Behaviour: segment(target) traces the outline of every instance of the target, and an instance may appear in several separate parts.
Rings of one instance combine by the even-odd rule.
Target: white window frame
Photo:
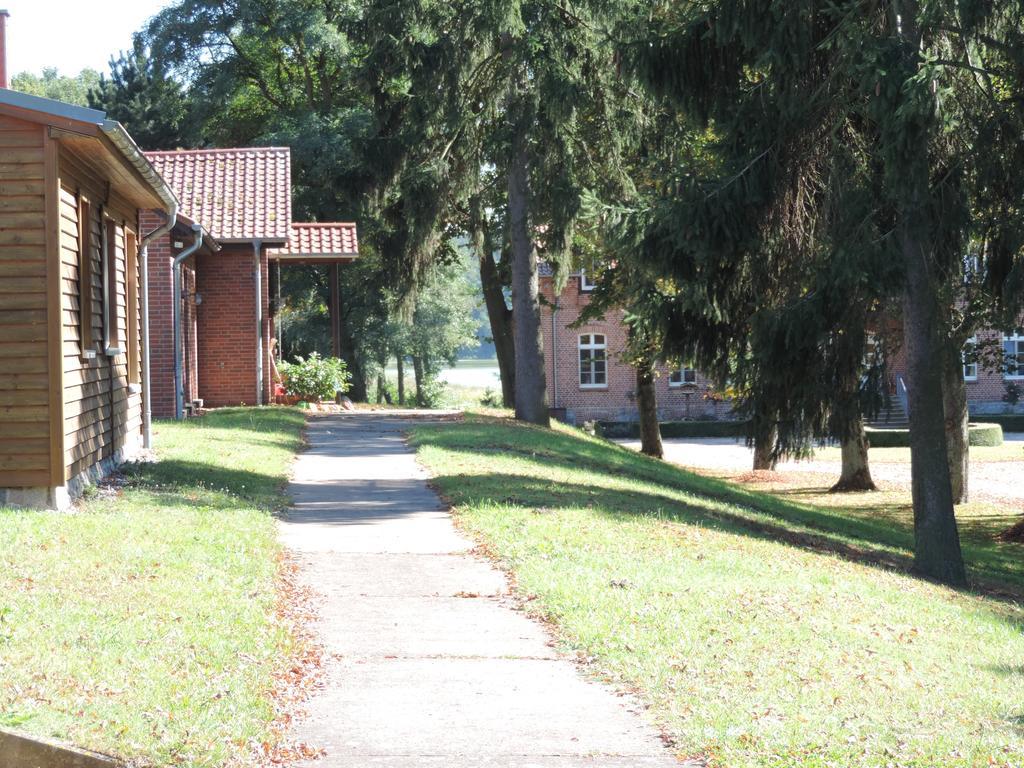
[[[589,333],[578,336],[578,380],[580,389],[608,389],[608,368],[607,339],[605,334]],[[600,383],[595,382],[596,372],[592,364],[597,360],[593,355],[598,352],[604,353],[601,359],[604,363],[604,381]],[[591,352],[590,361],[589,382],[584,382],[584,352]]]
[[[594,291],[597,285],[587,277],[585,270],[580,270],[579,279],[579,290],[583,293],[588,293]]]
[[[968,348],[972,348],[976,352],[977,342],[977,338],[973,336],[966,341],[961,354],[965,382],[976,382],[978,379],[978,360],[976,359],[972,362],[967,362]],[[973,368],[973,374],[967,372]]]
[[[685,386],[696,386],[696,369],[685,366],[680,366],[671,371],[669,378],[669,388],[681,388]],[[688,379],[687,374],[693,374]],[[678,381],[674,379],[678,376]]]
[[[1003,334],[1001,344],[1004,354],[1003,376],[1005,380],[1014,380],[1012,381],[1024,380],[1024,330],[1018,329],[1017,333],[1009,334]],[[1016,357],[1015,367],[1017,372],[1012,374],[1007,371],[1005,358],[1006,350],[1006,345],[1013,342],[1016,346],[1015,359]]]

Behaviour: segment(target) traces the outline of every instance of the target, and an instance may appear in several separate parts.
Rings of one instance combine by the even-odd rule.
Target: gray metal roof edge
[[[19,108],[51,114],[71,120],[99,125],[106,120],[106,112],[63,102],[13,90],[0,88],[0,103]]]

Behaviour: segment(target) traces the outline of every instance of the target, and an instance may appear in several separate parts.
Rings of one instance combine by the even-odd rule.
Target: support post
[[[340,358],[342,345],[341,330],[339,268],[337,263],[330,263],[329,268],[329,285],[330,289],[329,304],[329,314],[331,331],[332,351],[332,356]]]

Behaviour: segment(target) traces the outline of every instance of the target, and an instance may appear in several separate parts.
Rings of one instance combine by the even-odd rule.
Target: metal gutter
[[[149,450],[152,446],[152,429],[151,394],[150,383],[151,379],[150,356],[149,315],[148,247],[151,242],[169,232],[176,224],[178,213],[178,207],[176,202],[168,214],[165,223],[143,236],[140,244],[141,304],[142,364],[143,410],[143,447]]]
[[[98,124],[100,129],[111,141],[153,189],[164,204],[168,209],[172,206],[178,208],[178,200],[171,188],[146,157],[138,146],[119,122],[105,119],[104,113],[98,113],[104,117]]]
[[[181,305],[182,299],[182,281],[181,266],[183,261],[199,249],[203,241],[203,227],[198,224],[192,224],[194,239],[193,243],[175,257],[172,264],[173,280],[173,304],[172,308],[173,324],[175,411],[175,418],[180,421],[183,417],[183,366]]]
[[[256,360],[257,388],[255,404],[258,406],[263,405],[263,383],[264,379],[263,360],[263,325],[262,302],[262,286],[261,253],[263,242],[259,239],[252,240],[254,252],[254,265],[255,305],[257,336],[256,353]]]

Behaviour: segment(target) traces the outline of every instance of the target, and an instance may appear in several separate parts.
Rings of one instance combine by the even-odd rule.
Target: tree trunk
[[[834,492],[863,491],[877,490],[870,473],[868,458],[868,443],[862,418],[856,418],[850,438],[842,442],[841,451],[842,463],[841,476],[837,482],[829,491]]]
[[[946,437],[942,379],[935,371],[935,363],[943,361],[943,351],[939,336],[938,300],[927,247],[925,219],[923,209],[927,179],[926,175],[918,183],[915,204],[904,210],[900,230],[900,243],[906,274],[906,285],[903,304],[904,324],[904,346],[907,358],[907,388],[910,431],[912,486],[915,540],[914,561],[916,570],[926,576],[954,586],[966,586],[966,577],[954,513]]]
[[[510,408],[515,406],[515,354],[513,312],[507,307],[496,264],[492,253],[480,251],[479,262],[481,282],[500,374],[503,405]]]
[[[545,372],[542,341],[536,249],[533,242],[528,213],[530,204],[527,135],[529,124],[524,117],[520,117],[516,125],[508,176],[508,204],[509,230],[512,254],[512,292],[515,358],[515,419],[547,427],[550,423],[547,405]]]
[[[951,341],[947,345],[942,374],[942,387],[945,431],[947,443],[947,454],[953,503],[961,504],[968,502],[969,456],[969,418],[967,402],[966,387],[963,376],[963,365],[960,346]]]
[[[932,229],[929,211],[929,121],[933,118],[919,105],[920,115],[890,115],[889,120],[911,132],[902,140],[909,149],[900,153],[891,171],[899,174],[902,191],[898,214],[898,240],[905,272],[905,286],[903,300],[904,345],[907,361],[907,390],[910,427],[911,462],[915,544],[914,549],[914,568],[925,576],[953,586],[966,586],[966,576],[954,512],[948,460],[941,375],[935,374],[935,365],[943,363],[943,346],[940,340],[939,288],[934,272],[936,255],[928,241]],[[921,31],[918,22],[918,6],[916,0],[907,0],[897,32],[901,38],[903,61],[899,77],[907,84],[920,76]],[[913,101],[906,99],[900,109],[913,109]]]
[[[400,353],[396,355],[397,361],[397,388],[399,404],[402,406],[406,405],[405,384],[404,355]]]
[[[415,394],[417,406],[424,407],[425,405],[423,394],[424,374],[422,359],[418,356],[413,355],[412,359],[414,375],[415,389]]]
[[[353,401],[367,402],[369,398],[369,388],[366,372],[356,352],[356,345],[346,321],[345,294],[342,289],[342,276],[343,268],[339,265],[331,265],[334,269],[329,269],[328,273],[332,298],[330,303],[335,305],[335,312],[331,318],[332,347],[337,344],[336,349],[332,349],[332,353],[343,360],[351,376],[347,394]]]
[[[383,371],[378,374],[376,385],[377,390],[376,399],[376,404],[382,404],[386,398],[386,381]]]
[[[484,219],[479,196],[474,196],[470,202],[470,213],[473,245],[477,253],[482,290],[500,373],[503,406],[513,409],[515,402],[515,355],[513,313],[506,303],[503,286],[493,252],[493,242]]]
[[[646,455],[658,458],[663,458],[663,448],[658,419],[653,360],[645,359],[636,365],[637,399],[638,403],[641,439],[641,452]]]
[[[753,470],[775,471],[777,463],[775,451],[778,433],[774,420],[773,420],[756,429],[754,440]]]

